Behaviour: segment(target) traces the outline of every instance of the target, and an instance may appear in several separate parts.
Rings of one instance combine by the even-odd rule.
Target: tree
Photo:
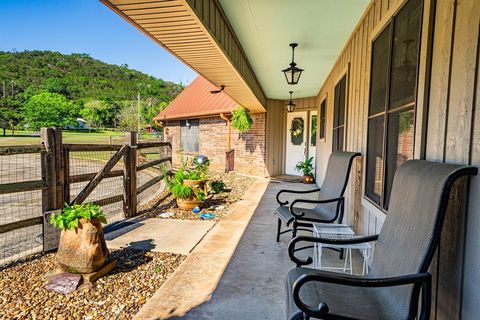
[[[122,109],[118,117],[119,121],[119,127],[126,131],[137,131],[145,126],[144,122],[139,114],[136,104],[132,102],[130,105]]]
[[[114,122],[118,109],[117,109],[115,104],[110,104],[105,101],[99,100],[93,100],[85,103],[83,108],[80,113],[83,118],[87,121],[89,125],[98,128],[102,126],[112,126]]]
[[[24,114],[26,122],[32,129],[37,130],[43,127],[55,127],[53,126],[63,127],[69,125],[74,125],[76,122],[76,118],[78,115],[78,107],[71,102],[69,102],[64,96],[54,93],[44,92],[32,96],[24,106]]]
[[[145,123],[150,125],[153,127],[157,126],[156,125],[155,121],[152,119],[156,116],[168,106],[168,102],[161,102],[155,105],[148,105],[143,107],[141,111],[143,120]]]
[[[3,135],[6,135],[6,129],[9,128],[12,130],[12,134],[14,134],[16,125],[17,127],[21,120],[21,102],[16,99],[9,97],[0,98],[0,126],[3,130]]]

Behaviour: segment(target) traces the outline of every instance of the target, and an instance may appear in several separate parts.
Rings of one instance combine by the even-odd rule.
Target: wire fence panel
[[[7,193],[0,194],[0,226],[3,226],[33,218],[42,217],[42,190],[34,190],[14,192],[12,184],[33,181],[38,181],[42,180],[41,164],[41,153],[24,153],[6,154],[2,153],[0,156],[0,186],[5,186],[9,185],[12,189]],[[0,233],[0,266],[14,260],[42,250],[42,225],[34,225],[6,232]]]
[[[170,170],[170,162],[166,160],[170,157],[168,146],[154,146],[156,147],[139,148],[137,155],[137,188],[141,190],[137,198],[137,202],[138,206],[142,207],[146,205],[165,189],[165,186],[161,178],[166,171]],[[147,186],[149,187],[143,190],[142,186]]]

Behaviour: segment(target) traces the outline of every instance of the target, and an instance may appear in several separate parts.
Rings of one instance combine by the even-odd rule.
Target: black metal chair
[[[277,235],[276,241],[278,242],[281,234],[292,231],[292,238],[296,236],[298,230],[307,230],[312,227],[312,222],[317,222],[332,223],[336,222],[341,223],[344,212],[344,194],[348,181],[350,175],[350,171],[354,158],[362,154],[354,152],[333,152],[329,158],[325,177],[321,188],[317,188],[305,191],[287,190],[282,190],[277,193],[276,199],[279,205],[274,212],[278,216]],[[319,192],[318,200],[295,199],[288,207],[289,201],[281,201],[279,196],[283,193],[302,194],[314,193],[312,192]],[[302,203],[318,204],[315,208],[309,209],[295,206]],[[292,223],[292,229],[281,231],[282,221],[288,226]]]
[[[394,179],[388,214],[379,235],[361,236],[350,239],[336,240],[302,236],[293,239],[289,245],[289,255],[298,266],[289,272],[286,280],[287,292],[287,319],[308,319],[312,318],[329,319],[417,319],[419,297],[421,292],[421,307],[419,319],[429,319],[431,302],[431,276],[427,271],[439,241],[452,184],[459,178],[466,175],[476,175],[478,170],[474,167],[435,163],[421,160],[412,160],[405,163],[397,169]],[[363,276],[354,276],[300,267],[312,262],[312,258],[302,259],[295,256],[295,245],[300,242],[313,242],[331,244],[360,243],[377,240],[370,274]]]

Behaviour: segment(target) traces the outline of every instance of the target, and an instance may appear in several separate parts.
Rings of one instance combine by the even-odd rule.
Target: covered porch
[[[291,174],[289,167],[300,159],[314,155],[317,185],[321,185],[326,174],[327,162],[332,151],[358,151],[363,155],[354,162],[345,194],[345,223],[352,225],[358,235],[379,234],[389,213],[389,198],[395,170],[406,160],[416,159],[480,166],[480,119],[477,115],[479,88],[479,40],[480,2],[473,0],[382,0],[360,1],[278,1],[180,0],[168,1],[100,0],[123,18],[219,87],[225,86],[225,92],[252,113],[265,113],[265,164],[269,176]],[[268,319],[281,318],[283,282],[286,271],[291,267],[284,242],[274,244],[275,218],[267,212],[274,203],[275,184],[271,183],[211,301],[196,308],[184,317],[191,319],[229,318],[237,309],[242,318],[253,309]],[[480,241],[476,235],[480,224],[480,179],[474,178],[471,182],[454,189],[439,247],[430,269],[433,279],[432,316],[438,319],[474,319],[479,317],[480,277],[477,271],[480,264]],[[299,43],[294,60],[304,71],[297,85],[288,85],[280,71],[293,61],[288,43]],[[301,121],[300,139],[292,133],[294,121]],[[295,104],[295,110],[286,111],[286,104]],[[289,102],[289,91],[293,91],[293,100]],[[273,306],[263,310],[263,303]],[[242,309],[239,301],[249,306]]]

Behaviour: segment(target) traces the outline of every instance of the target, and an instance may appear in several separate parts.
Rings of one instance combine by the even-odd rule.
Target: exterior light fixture
[[[297,67],[296,68],[296,64],[294,61],[294,49],[299,45],[296,43],[291,43],[290,46],[292,49],[292,62],[290,63],[290,67],[283,70],[282,71],[284,74],[288,84],[293,85],[297,84],[299,80],[301,75],[304,70]]]
[[[295,110],[296,104],[295,105],[292,101],[292,95],[293,91],[289,91],[290,95],[290,99],[287,105],[285,106],[287,111],[289,112],[293,112]]]

